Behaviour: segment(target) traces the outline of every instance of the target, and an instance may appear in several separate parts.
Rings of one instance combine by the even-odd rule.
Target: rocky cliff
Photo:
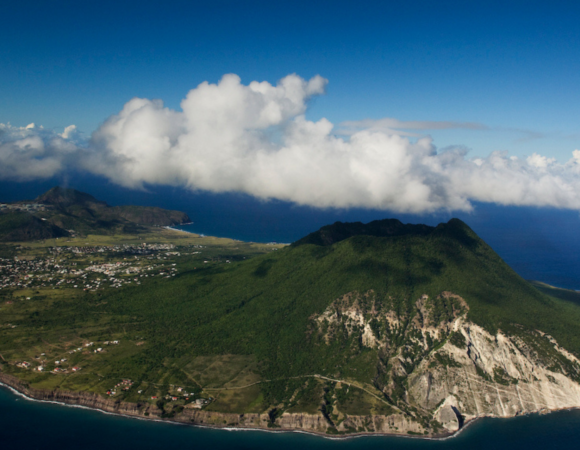
[[[269,414],[241,414],[225,413],[201,410],[189,407],[170,417],[163,417],[162,412],[157,406],[146,403],[133,403],[113,400],[104,398],[94,393],[53,390],[41,390],[32,388],[26,383],[11,375],[0,373],[0,383],[12,388],[32,399],[82,406],[107,412],[132,417],[137,417],[145,419],[164,420],[195,425],[225,428],[234,427],[240,428],[265,429],[273,431],[290,431],[297,430],[323,434],[327,434],[329,430],[334,428],[325,418],[322,414],[293,414],[285,413],[280,417],[273,421]],[[405,433],[410,430],[422,431],[420,426],[402,415],[397,414],[389,416],[351,416],[337,428],[344,432],[356,430],[363,433]]]
[[[404,417],[420,422],[422,418],[428,418],[437,432],[437,424],[449,432],[457,431],[466,422],[483,416],[510,417],[520,414],[569,408],[580,407],[580,361],[573,355],[559,346],[555,339],[539,330],[522,330],[518,334],[508,335],[499,330],[495,335],[466,319],[470,308],[462,298],[450,292],[443,292],[435,300],[424,295],[415,302],[415,310],[402,313],[375,304],[372,291],[365,294],[351,293],[337,300],[321,315],[313,318],[314,326],[328,344],[340,329],[359,334],[363,345],[379,350],[379,364],[384,372],[373,383],[392,403],[406,413]],[[410,425],[403,425],[402,429],[411,430]]]

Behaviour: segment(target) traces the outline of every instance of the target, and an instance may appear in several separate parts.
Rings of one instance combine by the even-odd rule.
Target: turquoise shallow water
[[[375,436],[341,440],[333,440],[301,433],[274,433],[258,431],[232,431],[211,429],[126,418],[80,408],[27,400],[0,386],[0,449],[60,449],[64,448],[83,449],[205,449],[220,450],[271,449],[282,450],[291,449],[310,450],[391,449],[420,450],[443,449],[471,449],[516,450],[555,449],[578,448],[580,441],[580,411],[562,411],[543,416],[533,415],[508,419],[483,419],[469,426],[457,436],[441,441]]]

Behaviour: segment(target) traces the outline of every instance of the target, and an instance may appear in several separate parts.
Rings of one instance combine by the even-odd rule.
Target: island
[[[301,431],[336,437],[364,434],[385,434],[435,438],[449,436],[480,417],[506,417],[580,407],[580,294],[524,280],[463,222],[457,219],[434,226],[405,224],[393,218],[366,223],[337,223],[322,228],[289,245],[249,243],[185,233],[165,226],[191,220],[182,213],[139,207],[111,207],[85,194],[57,189],[18,209],[14,203],[0,215],[4,239],[0,246],[0,382],[30,397],[89,407],[119,414],[205,426],[266,429],[273,431]],[[39,232],[17,234],[10,224],[25,213],[24,221]]]

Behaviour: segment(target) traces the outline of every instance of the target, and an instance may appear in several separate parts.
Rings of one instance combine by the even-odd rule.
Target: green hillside
[[[315,234],[283,249],[237,263],[212,265],[185,262],[176,278],[151,280],[139,286],[85,295],[80,301],[63,299],[43,308],[42,313],[13,322],[37,337],[66,334],[93,340],[114,334],[132,342],[147,342],[125,354],[108,357],[106,366],[98,366],[102,377],[129,377],[151,386],[188,385],[199,390],[217,388],[231,383],[252,386],[234,399],[224,395],[211,407],[218,411],[316,411],[329,391],[348,413],[386,413],[393,408],[423,417],[404,401],[405,381],[390,364],[390,358],[399,351],[406,359],[405,371],[410,374],[419,362],[445,341],[429,342],[426,352],[413,344],[413,321],[418,320],[417,300],[427,294],[430,313],[439,323],[450,322],[463,306],[445,292],[464,298],[469,310],[466,318],[494,333],[499,329],[508,334],[528,336],[528,331],[539,329],[552,335],[565,348],[580,355],[580,307],[543,294],[521,278],[462,221],[455,219],[436,227],[402,225],[399,221],[387,221],[365,228],[363,235],[351,231],[360,225],[337,224],[324,228],[323,240]],[[355,334],[339,328],[321,330],[314,320],[334,305],[354,298],[365,316],[372,316],[374,310],[392,311],[400,320],[400,326],[391,329],[383,323],[371,323],[375,335],[387,337],[388,349],[370,348],[362,344],[362,330]],[[353,391],[346,397],[332,385],[307,380],[313,375],[359,383],[368,391]],[[71,384],[67,388],[103,389],[101,380],[86,378],[83,385]],[[375,397],[384,399],[377,407]],[[452,333],[443,339],[454,339]]]
[[[147,323],[155,323],[155,338],[166,351],[175,352],[179,348],[199,354],[254,354],[263,364],[263,376],[269,378],[307,373],[321,373],[338,377],[346,375],[368,381],[375,375],[376,361],[362,349],[352,354],[349,342],[338,343],[338,348],[322,346],[308,335],[311,315],[322,313],[333,301],[348,293],[374,291],[377,299],[401,312],[410,311],[417,298],[424,294],[434,298],[444,291],[450,291],[464,298],[470,307],[468,318],[491,331],[499,329],[518,333],[516,325],[548,331],[566,347],[580,353],[580,312],[542,294],[520,277],[461,221],[453,220],[434,229],[430,234],[386,237],[355,236],[329,246],[306,244],[287,248],[279,252],[227,267],[194,271],[181,275],[175,280],[155,288],[129,290],[107,296],[109,307],[116,315],[135,315]],[[151,357],[162,352],[160,348],[151,352]],[[367,373],[361,376],[362,367]]]
[[[65,236],[69,234],[64,230],[47,221],[44,221],[26,212],[15,212],[11,213],[0,213],[0,241],[20,241],[37,240]]]
[[[529,281],[533,286],[540,291],[550,296],[580,305],[580,292],[556,287],[541,282],[535,281]]]

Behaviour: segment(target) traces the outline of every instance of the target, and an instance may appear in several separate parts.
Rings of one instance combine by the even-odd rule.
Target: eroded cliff
[[[358,334],[363,345],[378,350],[378,374],[373,383],[391,404],[399,408],[410,422],[422,424],[417,431],[408,426],[402,426],[406,431],[439,432],[441,427],[450,432],[456,431],[467,421],[484,416],[511,417],[519,414],[576,407],[580,407],[580,361],[572,354],[559,346],[555,339],[540,330],[521,330],[517,334],[509,335],[499,330],[494,334],[467,320],[469,307],[462,298],[450,292],[443,292],[433,300],[425,294],[415,302],[414,309],[402,312],[377,301],[372,291],[363,294],[352,293],[338,299],[322,314],[313,318],[314,327],[326,343],[331,342],[342,329],[350,335]]]

